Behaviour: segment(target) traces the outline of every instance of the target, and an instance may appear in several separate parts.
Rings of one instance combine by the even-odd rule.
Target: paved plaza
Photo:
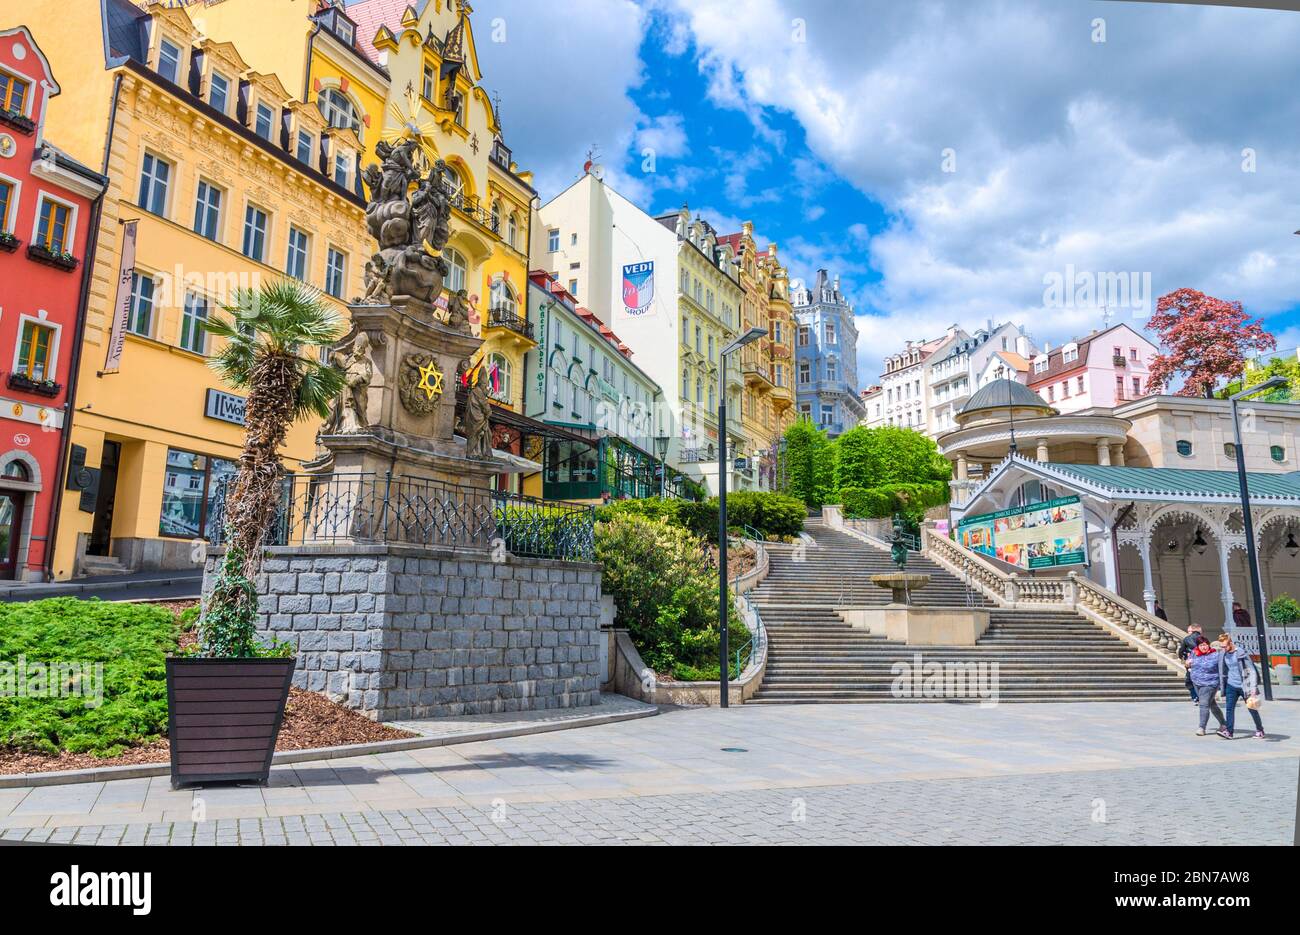
[[[1300,703],[1278,701],[1265,709],[1270,741],[1194,736],[1194,708],[1184,703],[1011,704],[985,709],[970,705],[751,706],[728,709],[666,709],[659,716],[588,728],[406,752],[276,767],[269,786],[172,791],[165,777],[66,786],[0,790],[0,835],[8,839],[85,843],[207,844],[627,843],[1222,844],[1222,822],[1188,820],[1191,802],[1223,803],[1250,789],[1250,806],[1233,810],[1234,838],[1286,845],[1293,841],[1300,734]]]

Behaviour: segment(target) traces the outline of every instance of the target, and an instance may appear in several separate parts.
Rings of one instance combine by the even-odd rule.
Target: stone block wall
[[[294,686],[323,692],[374,719],[387,720],[571,707],[597,703],[599,690],[600,569],[598,565],[511,556],[496,562],[488,552],[395,545],[333,545],[270,548],[257,584],[265,634],[292,643],[299,653]],[[218,551],[208,556],[204,582],[205,596],[220,565]]]

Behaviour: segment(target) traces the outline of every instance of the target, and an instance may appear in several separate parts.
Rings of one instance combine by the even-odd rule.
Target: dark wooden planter
[[[20,373],[11,372],[6,381],[8,388],[14,389],[52,398],[58,396],[62,388],[61,384],[54,382],[34,381]]]
[[[21,244],[23,242],[15,237],[0,237],[0,251],[14,253]]]
[[[166,663],[168,718],[172,785],[236,781],[267,782],[296,662],[295,658],[253,659],[167,658]]]
[[[26,135],[30,135],[34,132],[35,126],[35,122],[24,115],[12,111],[0,109],[0,123],[14,129]]]
[[[65,271],[74,271],[80,263],[77,258],[52,252],[37,244],[30,244],[27,249],[27,254],[30,259]]]

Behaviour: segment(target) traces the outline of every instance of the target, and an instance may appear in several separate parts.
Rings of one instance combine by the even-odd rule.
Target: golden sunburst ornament
[[[427,398],[432,401],[443,393],[443,374],[436,367],[432,360],[424,366],[419,368],[420,379],[417,385],[417,389],[424,392]]]
[[[393,124],[384,129],[380,137],[392,145],[406,140],[416,141],[418,149],[416,167],[424,173],[437,157],[435,138],[437,123],[424,119],[424,110],[420,93],[409,82],[401,98],[390,103],[389,109]]]

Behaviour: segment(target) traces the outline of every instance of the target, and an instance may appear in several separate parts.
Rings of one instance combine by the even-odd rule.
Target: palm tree
[[[337,368],[321,362],[315,349],[332,343],[341,335],[343,319],[317,290],[297,280],[283,279],[261,284],[259,289],[238,289],[224,310],[229,317],[217,315],[207,321],[206,330],[226,340],[224,346],[208,361],[227,384],[247,392],[245,408],[245,439],[238,470],[226,490],[224,517],[229,570],[251,580],[259,568],[261,546],[274,519],[280,492],[282,474],[278,453],[293,422],[313,416],[326,418],[335,397],[344,389],[344,377]],[[247,588],[241,586],[225,596],[243,604]],[[220,598],[214,590],[214,603]]]

